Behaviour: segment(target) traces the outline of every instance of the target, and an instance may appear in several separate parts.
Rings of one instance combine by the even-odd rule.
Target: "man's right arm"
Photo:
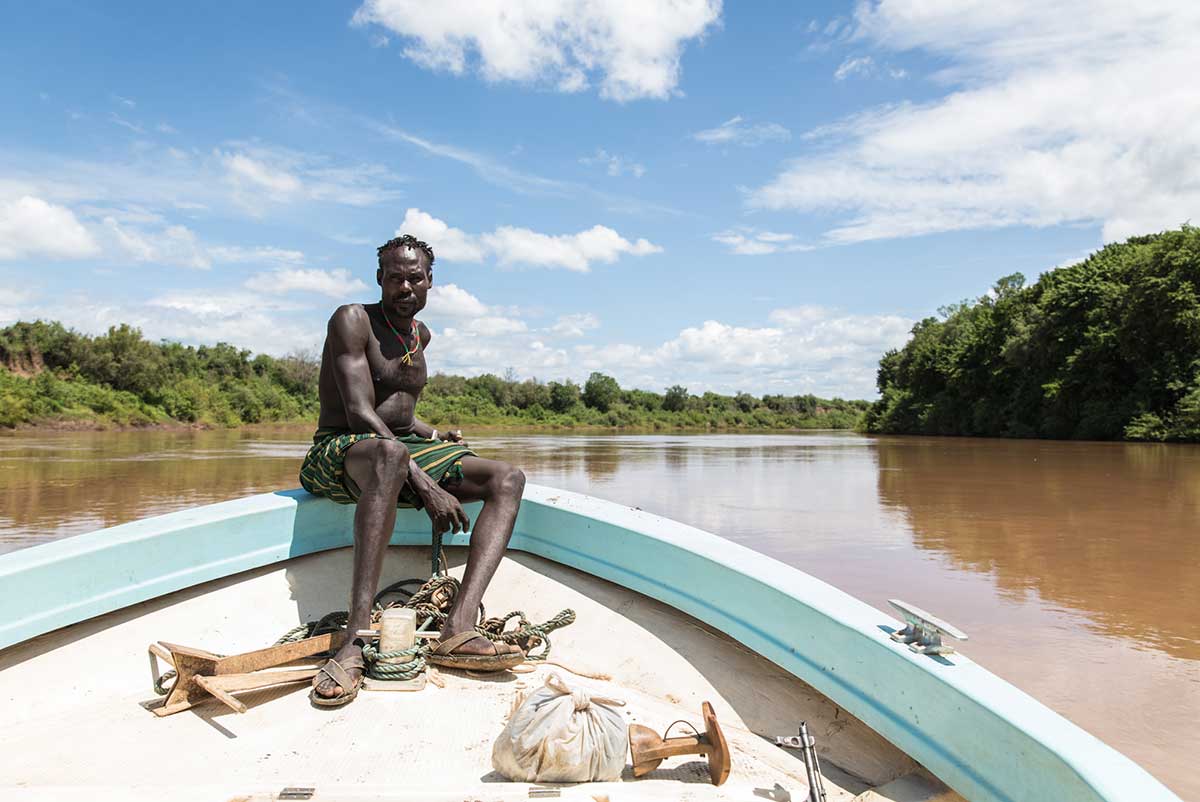
[[[334,377],[343,405],[349,427],[353,433],[376,433],[388,438],[394,438],[393,434],[376,412],[374,386],[366,353],[370,329],[369,317],[361,305],[353,304],[339,307],[329,321],[327,332]]]

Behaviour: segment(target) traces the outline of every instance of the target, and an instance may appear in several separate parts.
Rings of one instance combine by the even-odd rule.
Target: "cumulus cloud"
[[[551,85],[564,92],[580,92],[598,82],[601,96],[621,102],[642,98],[665,99],[675,92],[679,81],[681,52],[688,41],[702,36],[720,18],[721,0],[547,0],[537,3],[502,4],[483,0],[454,0],[433,4],[412,0],[366,0],[352,18],[357,25],[380,25],[404,41],[403,54],[423,68],[461,74],[475,68],[487,81],[509,81]]]
[[[473,235],[451,227],[443,221],[415,208],[409,208],[396,234],[409,233],[429,243],[438,259],[457,261],[479,262],[490,256],[501,266],[529,265],[588,272],[594,262],[612,263],[623,255],[641,256],[661,252],[662,248],[643,238],[631,242],[610,228],[600,225],[574,234],[550,235],[519,227],[501,226],[490,232]]]
[[[677,336],[653,348],[628,344],[582,345],[575,348],[575,361],[584,371],[601,370],[616,376],[624,384],[658,389],[677,382],[695,391],[733,392],[750,389],[757,394],[814,392],[819,395],[865,398],[875,395],[874,380],[880,354],[905,342],[913,321],[893,315],[848,315],[823,307],[810,306],[770,312],[767,326],[738,326],[712,320],[682,329]]]
[[[755,147],[771,141],[787,141],[791,138],[790,130],[777,123],[748,123],[739,114],[714,128],[702,130],[693,134],[691,138],[708,145],[738,145],[746,147]]]
[[[783,252],[791,252],[811,250],[812,246],[796,241],[795,235],[754,229],[749,227],[741,227],[712,235],[712,240],[728,246],[730,252],[741,255],[762,255]]]
[[[267,294],[283,293],[296,291],[316,293],[339,299],[345,299],[355,293],[360,293],[368,290],[368,285],[360,279],[353,277],[347,269],[337,269],[329,271],[313,268],[283,268],[254,275],[245,281],[244,286],[248,289]]]
[[[580,158],[580,163],[589,166],[603,166],[608,176],[617,177],[627,173],[637,178],[641,178],[645,173],[645,168],[642,164],[628,160],[615,154],[610,153],[604,149],[597,149],[594,155]]]
[[[437,284],[430,288],[425,313],[433,317],[453,320],[479,318],[489,314],[489,307],[473,294],[452,283],[450,284]]]
[[[451,227],[443,221],[416,208],[408,208],[396,234],[409,233],[430,244],[434,251],[436,258],[449,261],[480,262],[484,259],[486,249],[476,238],[457,228]]]
[[[589,312],[561,316],[548,325],[539,325],[518,314],[498,315],[495,308],[466,293],[463,307],[471,312],[452,318],[440,310],[428,316],[436,337],[430,355],[432,369],[471,375],[513,368],[519,376],[584,381],[591,371],[602,371],[617,378],[622,386],[658,390],[679,383],[696,392],[806,393],[857,398],[873,397],[878,358],[889,348],[899,347],[907,340],[913,321],[894,315],[849,314],[826,307],[813,305],[773,309],[761,322],[742,326],[710,319],[684,328],[665,341],[645,343],[588,340],[600,322]],[[445,297],[461,297],[464,291],[456,288]]]
[[[119,250],[136,261],[207,270],[213,262],[193,231],[182,225],[170,225],[152,231],[121,223],[115,216],[104,217],[103,222]]]
[[[843,222],[826,233],[830,242],[849,242],[957,230],[1019,225],[1100,224],[1105,241],[1170,227],[1200,216],[1200,103],[1192,77],[1200,72],[1200,50],[1194,43],[1200,25],[1200,5],[1078,0],[1048,4],[1028,0],[999,4],[898,3],[888,0],[860,5],[855,17],[854,42],[897,52],[919,51],[948,66],[931,77],[951,90],[938,100],[871,109],[815,134],[817,152],[787,164],[773,180],[749,193],[751,206],[844,214]]]
[[[89,232],[79,221],[71,210],[30,195],[24,195],[8,200],[0,198],[0,261],[36,256],[67,259],[87,257],[99,253],[99,247]]]

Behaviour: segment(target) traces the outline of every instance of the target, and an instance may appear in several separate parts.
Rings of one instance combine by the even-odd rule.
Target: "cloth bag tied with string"
[[[516,705],[506,726],[494,744],[492,758],[493,768],[513,782],[579,782],[616,780],[620,777],[628,754],[628,724],[616,707],[626,704],[620,700],[591,695],[587,690],[568,687],[558,674],[550,673],[542,686]]]

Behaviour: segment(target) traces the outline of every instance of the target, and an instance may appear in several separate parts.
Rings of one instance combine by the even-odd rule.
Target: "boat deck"
[[[63,794],[73,798],[272,799],[285,787],[315,788],[314,800],[345,799],[497,800],[531,798],[530,785],[505,781],[491,769],[491,748],[518,696],[537,687],[551,670],[569,682],[626,701],[627,719],[661,731],[678,718],[699,724],[701,701],[711,701],[733,750],[733,772],[724,787],[712,787],[702,757],[673,758],[645,778],[634,781],[628,767],[622,782],[555,787],[565,799],[806,800],[807,784],[799,755],[773,746],[769,736],[794,734],[803,719],[817,740],[830,802],[853,799],[869,789],[920,770],[914,761],[800,680],[692,617],[617,585],[531,555],[509,553],[484,600],[490,615],[519,609],[541,622],[567,606],[577,611],[578,622],[553,634],[552,658],[582,671],[612,675],[609,681],[586,679],[554,666],[481,677],[444,669],[445,685],[411,693],[362,691],[351,705],[331,710],[312,707],[303,684],[238,695],[250,708],[240,715],[216,702],[161,719],[148,712],[161,700],[150,689],[146,646],[160,639],[224,654],[261,648],[298,624],[347,606],[351,551],[344,549],[305,556],[176,593],[43,635],[0,652],[0,695],[7,725],[0,734],[0,754],[21,757],[0,762],[0,788],[36,795]],[[383,572],[384,583],[428,573],[428,548],[391,547]],[[447,549],[452,574],[461,577],[465,549]]]

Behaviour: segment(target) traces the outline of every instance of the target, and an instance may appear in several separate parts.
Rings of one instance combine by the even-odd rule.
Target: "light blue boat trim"
[[[887,637],[901,623],[827,584],[775,560],[701,530],[638,510],[565,491],[528,485],[511,547],[580,569],[662,601],[715,627],[804,680],[909,754],[972,802],[1095,801],[1180,802],[1175,795],[1133,762],[1019,690],[958,654],[944,661],[916,654]],[[298,490],[256,496],[164,515],[0,555],[0,648],[104,613],[202,583],[302,555],[350,545],[353,507],[336,505]],[[428,518],[418,511],[400,511],[392,544],[429,544]],[[468,535],[447,536],[447,545],[467,545]]]

